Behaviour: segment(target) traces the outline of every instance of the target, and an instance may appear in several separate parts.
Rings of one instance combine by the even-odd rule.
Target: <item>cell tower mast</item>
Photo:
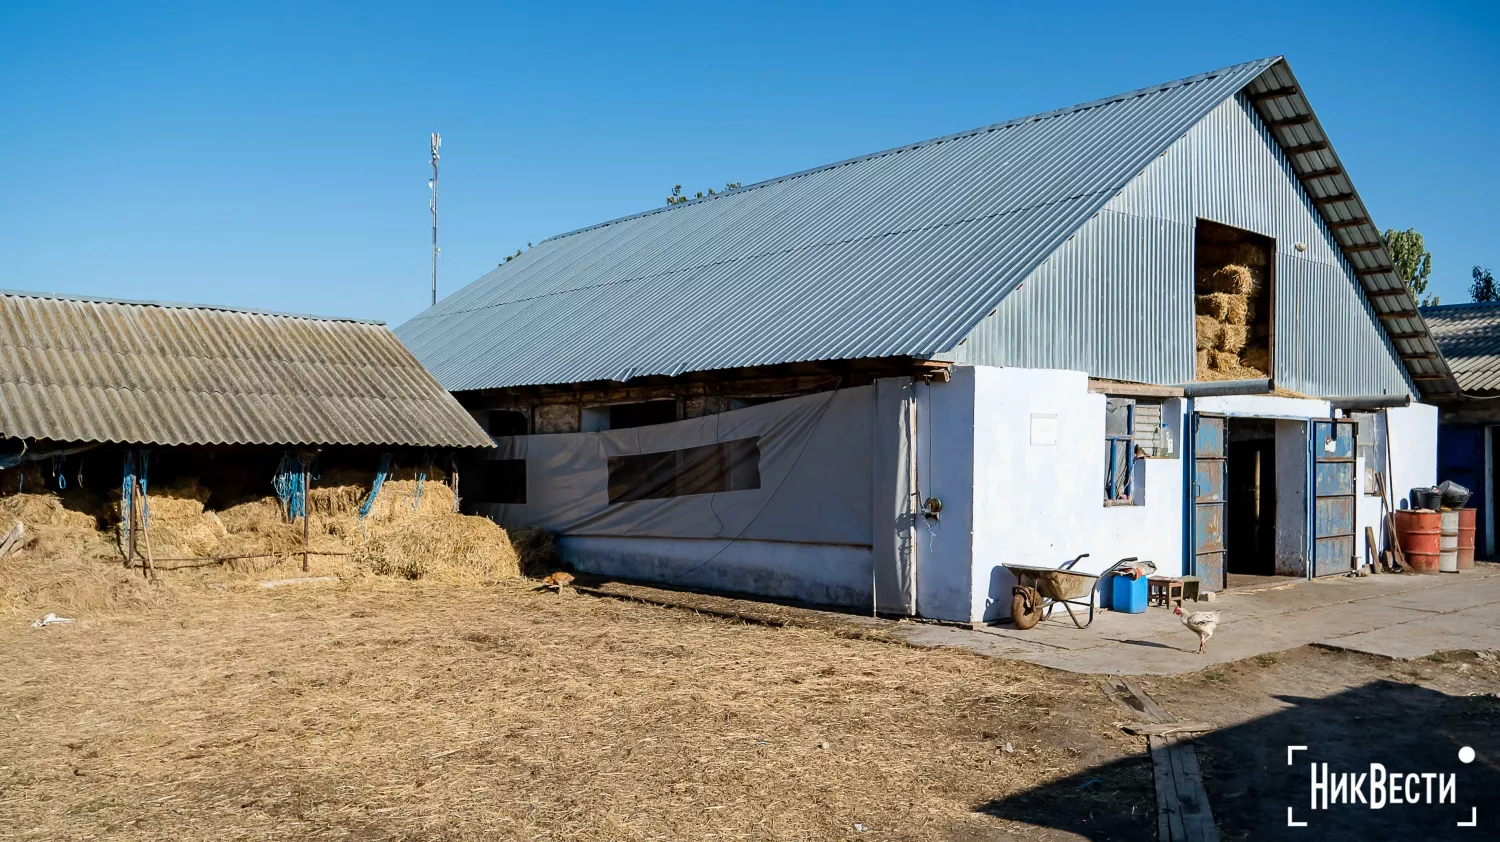
[[[432,258],[431,301],[434,306],[437,302],[438,260],[439,251],[438,240],[438,183],[441,136],[435,132],[430,135],[431,145],[431,157],[432,177],[429,184],[431,191],[430,208],[432,215]]]

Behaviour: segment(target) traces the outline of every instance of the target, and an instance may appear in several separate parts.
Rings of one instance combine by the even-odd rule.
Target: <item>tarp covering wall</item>
[[[520,436],[497,439],[498,448],[484,458],[525,460],[526,503],[473,506],[504,525],[543,527],[557,534],[563,553],[577,568],[614,575],[835,604],[872,606],[876,589],[876,567],[882,567],[881,609],[904,614],[912,610],[910,544],[890,535],[900,528],[899,508],[909,505],[909,495],[895,485],[912,455],[898,427],[911,393],[909,378],[884,383],[877,411],[876,387],[841,389],[668,424],[590,433]],[[701,448],[721,442],[755,448],[757,487],[647,499],[628,499],[636,489],[622,489],[621,469],[633,456]],[[876,565],[876,547],[881,547],[882,564]],[[611,463],[616,466],[612,493]]]

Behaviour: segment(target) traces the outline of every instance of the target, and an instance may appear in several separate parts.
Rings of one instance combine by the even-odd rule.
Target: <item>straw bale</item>
[[[1206,315],[1226,324],[1246,324],[1247,318],[1246,296],[1219,292],[1196,296],[1196,312],[1200,315]]]
[[[1213,317],[1208,315],[1197,315],[1195,319],[1196,335],[1196,349],[1201,350],[1209,350],[1218,346],[1224,325]]]
[[[1209,363],[1209,355],[1210,351],[1207,349],[1200,349],[1196,352],[1195,365],[1195,380],[1202,380],[1210,379],[1209,375],[1211,371]]]
[[[369,540],[355,550],[354,560],[369,567],[374,573],[412,580],[420,579],[462,585],[486,584],[520,576],[519,559],[504,530],[486,518],[447,513],[440,515],[423,515],[405,518],[373,530]]]
[[[1241,361],[1245,366],[1259,371],[1264,375],[1270,372],[1270,356],[1268,348],[1262,345],[1253,345],[1245,348],[1241,354]]]
[[[1240,366],[1240,360],[1238,354],[1224,351],[1209,351],[1211,366],[1214,370],[1224,372],[1237,370]]]
[[[1229,264],[1201,275],[1198,279],[1198,288],[1210,292],[1228,293],[1234,295],[1255,295],[1262,285],[1256,274],[1248,267],[1237,264]]]
[[[1231,324],[1221,326],[1217,349],[1226,352],[1237,353],[1245,346],[1248,336],[1247,326]]]

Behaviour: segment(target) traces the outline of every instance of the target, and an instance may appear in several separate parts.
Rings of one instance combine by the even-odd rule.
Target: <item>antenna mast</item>
[[[431,155],[432,177],[429,184],[431,191],[430,208],[432,215],[432,266],[431,297],[432,305],[436,304],[438,299],[437,292],[438,255],[440,250],[438,244],[438,195],[439,153],[441,142],[440,134],[435,132],[430,135],[431,145]]]

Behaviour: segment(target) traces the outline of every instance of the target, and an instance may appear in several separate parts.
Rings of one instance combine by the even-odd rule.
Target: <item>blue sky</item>
[[[428,132],[443,132],[441,292],[453,292],[529,241],[659,205],[673,183],[692,190],[732,180],[750,182],[875,150],[1088,100],[1266,55],[1286,54],[1380,226],[1421,229],[1435,257],[1434,289],[1449,303],[1465,299],[1471,265],[1500,266],[1500,3],[1360,4],[1344,16],[1309,3],[1167,4],[1147,13],[1130,4],[866,3],[217,4],[6,3],[0,13],[0,287],[256,307],[402,322],[425,306],[429,292]]]

